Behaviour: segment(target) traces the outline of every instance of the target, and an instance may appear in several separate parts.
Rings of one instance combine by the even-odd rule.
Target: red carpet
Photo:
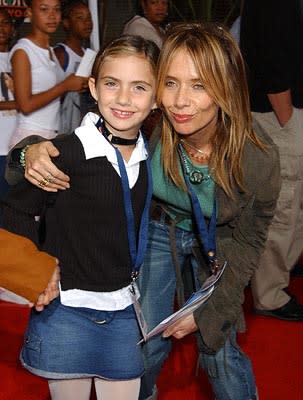
[[[291,323],[254,315],[252,311],[251,298],[248,290],[245,306],[248,332],[239,336],[239,340],[243,349],[252,359],[259,391],[260,400],[303,400],[303,387],[302,383],[303,371],[303,323]],[[46,382],[23,370],[19,364],[18,355],[29,311],[26,307],[9,303],[0,302],[0,377],[0,400],[49,400]],[[196,354],[193,336],[181,342],[175,340],[173,351],[166,363],[159,379],[159,400],[213,400],[210,387],[203,373],[199,370],[199,376],[195,378]],[[299,301],[303,303],[303,277],[292,278],[290,289],[297,297]]]

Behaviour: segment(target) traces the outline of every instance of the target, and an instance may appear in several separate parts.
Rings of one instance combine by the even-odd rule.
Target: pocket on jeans
[[[40,337],[34,333],[30,332],[26,332],[24,339],[24,342],[22,350],[22,356],[25,363],[34,367],[39,367],[40,356],[41,350],[41,345],[42,341]]]

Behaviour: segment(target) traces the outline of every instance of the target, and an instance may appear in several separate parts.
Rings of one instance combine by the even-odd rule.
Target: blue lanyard
[[[132,280],[134,280],[138,277],[140,268],[143,262],[148,238],[148,232],[149,212],[153,189],[150,157],[146,158],[147,174],[147,190],[144,208],[142,213],[138,238],[138,246],[137,244],[135,224],[131,196],[131,191],[129,187],[129,182],[124,162],[121,154],[119,150],[109,142],[114,148],[116,153],[123,191],[123,196],[125,213],[127,221],[127,228],[129,248],[132,265]],[[97,128],[101,128],[101,132],[107,140],[107,132],[104,124],[100,119],[96,125]],[[144,136],[143,136],[145,147],[148,152],[148,145]]]
[[[207,256],[211,265],[216,262],[216,223],[217,205],[217,201],[215,198],[212,213],[208,229],[207,227],[203,213],[197,196],[194,190],[187,174],[183,173],[186,185],[189,191],[193,210],[197,227],[199,232],[199,236],[202,243]],[[184,172],[184,167],[181,155],[180,161]],[[180,149],[179,154],[180,156]]]

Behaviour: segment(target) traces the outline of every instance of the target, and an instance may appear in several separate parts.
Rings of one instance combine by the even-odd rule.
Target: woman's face
[[[209,138],[214,134],[217,121],[218,107],[205,90],[200,77],[192,59],[185,49],[180,49],[172,58],[168,69],[164,87],[162,94],[162,104],[169,120],[178,134],[186,136],[201,136],[202,141],[207,138]]]
[[[144,12],[144,16],[148,19],[150,23],[158,25],[164,20],[167,15],[168,7],[168,1],[166,0],[143,0],[141,4]]]
[[[57,29],[61,20],[61,2],[58,0],[33,0],[31,8],[28,9],[28,14],[31,19],[32,23],[36,29],[44,33],[49,34],[54,33]]]

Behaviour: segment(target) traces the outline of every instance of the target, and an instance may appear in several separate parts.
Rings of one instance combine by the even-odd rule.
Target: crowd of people
[[[30,7],[33,28],[28,37],[20,40],[6,58],[11,60],[15,100],[9,98],[5,102],[18,112],[15,143],[22,139],[9,154],[6,176],[11,186],[2,202],[3,228],[33,241],[39,249],[58,259],[61,267],[60,274],[53,264],[37,290],[31,315],[20,357],[23,366],[31,372],[48,380],[52,400],[89,400],[92,383],[99,399],[157,399],[157,377],[171,347],[171,336],[180,339],[194,332],[197,342],[200,366],[208,374],[216,400],[258,400],[258,393],[252,363],[237,344],[237,332],[246,330],[242,308],[245,287],[251,282],[256,312],[265,316],[294,321],[303,321],[303,307],[287,291],[290,271],[301,254],[302,182],[303,64],[301,60],[303,23],[300,1],[294,0],[287,5],[282,1],[244,0],[241,14],[239,46],[227,29],[215,23],[178,23],[165,30],[163,24],[168,12],[168,1],[141,0],[141,11],[124,26],[123,35],[111,41],[97,55],[89,79],[74,76],[74,66],[84,54],[83,42],[89,37],[92,25],[88,8],[82,1],[71,0],[62,16],[67,39],[53,50],[49,46],[50,33],[57,28],[60,18],[57,0],[32,0]],[[74,92],[79,99],[87,87],[99,110],[78,115],[78,123],[65,132],[60,132],[58,125],[48,126],[39,117],[40,125],[21,123],[49,105],[58,114],[57,102]],[[188,291],[197,291],[209,276],[217,274],[222,265],[226,266],[218,285],[206,303],[139,347],[140,337],[173,312],[176,292],[181,306]],[[43,59],[63,76],[34,92],[33,65]],[[156,108],[161,111],[161,118],[147,135],[141,128]],[[7,44],[14,27],[7,23]],[[25,52],[28,45],[39,50],[33,61],[34,51]],[[24,279],[19,270],[14,279]]]
[[[84,53],[84,45],[92,30],[92,21],[87,4],[81,0],[65,3],[63,10],[63,22],[66,32],[66,42],[54,47],[50,46],[50,37],[57,29],[61,21],[61,1],[28,2],[28,17],[31,22],[31,29],[27,36],[20,39],[10,49],[10,44],[14,30],[13,20],[5,8],[1,8],[1,28],[4,33],[1,37],[2,44],[1,53],[1,79],[2,97],[0,102],[1,114],[1,120],[4,133],[1,137],[1,176],[0,197],[8,190],[4,178],[4,167],[8,150],[24,138],[34,133],[39,134],[46,138],[54,138],[62,129],[62,120],[66,131],[71,131],[79,125],[84,113],[81,114],[79,97],[81,92],[87,90],[87,79],[79,76],[75,76],[76,69]],[[4,79],[8,74],[12,78],[8,81]],[[66,113],[66,103],[70,105]]]

